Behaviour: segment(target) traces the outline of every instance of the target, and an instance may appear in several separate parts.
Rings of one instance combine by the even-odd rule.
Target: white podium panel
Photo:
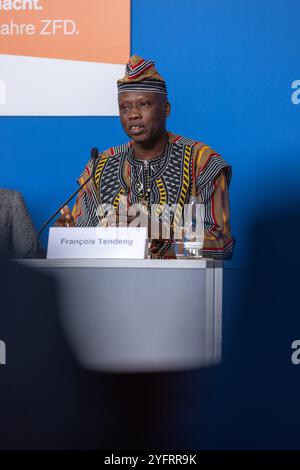
[[[57,280],[60,294],[60,304],[67,335],[78,360],[83,366],[97,370],[111,372],[147,372],[188,369],[217,364],[221,359],[222,276],[222,261],[204,260],[27,260],[26,264],[43,271],[51,272]]]

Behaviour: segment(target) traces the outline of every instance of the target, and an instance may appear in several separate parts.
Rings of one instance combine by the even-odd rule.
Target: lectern
[[[66,260],[48,259],[26,261],[27,265],[39,270],[49,272],[56,278],[59,289],[60,304],[63,324],[72,348],[80,363],[87,368],[105,372],[151,372],[183,370],[216,364],[221,360],[222,296],[222,262],[208,259],[190,260]]]

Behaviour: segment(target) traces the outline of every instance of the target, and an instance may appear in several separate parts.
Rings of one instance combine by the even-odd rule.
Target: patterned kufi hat
[[[152,61],[144,59],[134,54],[126,65],[125,76],[117,81],[118,93],[119,94],[129,91],[139,91],[159,93],[167,96],[167,92],[165,80],[161,77],[155,68],[155,63]]]

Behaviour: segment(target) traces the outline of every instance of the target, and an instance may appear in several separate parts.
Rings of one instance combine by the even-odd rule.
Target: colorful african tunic
[[[147,191],[149,195],[149,205],[176,205],[177,209],[174,214],[173,220],[174,224],[178,223],[180,218],[180,208],[189,203],[190,197],[194,195],[199,196],[199,200],[204,206],[204,236],[203,257],[225,259],[231,257],[234,244],[230,231],[228,189],[231,176],[231,167],[210,147],[200,142],[169,133],[169,140],[162,155],[147,161],[135,158],[133,151],[133,142],[111,148],[99,154],[94,176],[79,193],[73,212],[76,226],[80,227],[100,225],[99,214],[99,205],[111,204],[117,209],[121,196],[127,196],[129,205],[141,202],[144,198]],[[175,257],[174,243],[173,239],[161,240],[158,249],[153,250],[152,258],[170,258]],[[80,185],[92,174],[93,162],[90,160],[78,180]]]

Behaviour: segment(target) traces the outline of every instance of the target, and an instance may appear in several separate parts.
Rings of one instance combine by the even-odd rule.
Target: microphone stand
[[[97,148],[92,148],[91,151],[91,157],[93,161],[93,166],[92,173],[86,181],[81,185],[79,187],[58,209],[55,213],[50,216],[43,224],[39,230],[37,238],[38,243],[42,233],[45,228],[60,212],[64,207],[64,206],[68,204],[90,180],[94,178],[96,169],[96,162],[98,158],[99,152]]]

